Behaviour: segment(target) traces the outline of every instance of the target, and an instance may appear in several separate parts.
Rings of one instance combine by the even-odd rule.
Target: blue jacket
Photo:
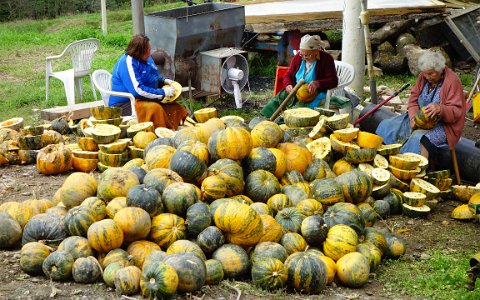
[[[163,81],[165,78],[158,73],[158,69],[150,56],[146,62],[140,61],[126,54],[123,54],[115,65],[112,74],[112,91],[131,93],[135,98],[149,100],[160,100],[165,96],[163,89],[156,88],[157,81]],[[109,99],[109,106],[114,106],[122,103],[129,102],[129,98],[120,97],[111,95]]]

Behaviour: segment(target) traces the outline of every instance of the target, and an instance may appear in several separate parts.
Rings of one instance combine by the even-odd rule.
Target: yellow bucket
[[[476,123],[480,123],[480,93],[476,93],[472,98],[473,108],[473,114],[474,120]]]

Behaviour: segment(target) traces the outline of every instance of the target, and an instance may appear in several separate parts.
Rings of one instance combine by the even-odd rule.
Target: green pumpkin
[[[287,207],[277,213],[275,219],[282,227],[284,232],[295,232],[299,233],[301,230],[301,225],[306,216],[299,211],[294,207]]]
[[[370,242],[364,241],[356,246],[356,251],[359,252],[364,255],[367,259],[370,267],[370,271],[373,272],[377,269],[380,264],[382,256],[382,252],[378,247],[374,245]]]
[[[203,231],[206,228],[211,225],[211,218],[210,209],[208,205],[202,202],[198,202],[188,207],[186,214],[186,219],[185,223],[188,231],[188,235],[193,238],[197,237],[199,233]]]
[[[75,282],[82,283],[92,283],[97,281],[102,275],[102,269],[99,263],[95,257],[90,256],[88,257],[81,257],[75,260],[72,269],[72,275]]]
[[[186,182],[194,184],[200,184],[205,177],[207,177],[207,167],[204,161],[201,160],[196,156],[190,152],[183,150],[177,150],[173,155],[170,160],[169,168],[173,171],[179,174],[183,179]]]
[[[303,200],[310,198],[310,194],[308,193],[302,188],[298,186],[292,185],[286,185],[281,187],[281,193],[286,194],[291,201],[293,206],[296,206]]]
[[[60,250],[52,253],[43,261],[42,267],[44,274],[50,279],[54,281],[65,281],[71,278],[72,272],[72,268],[74,263],[74,259],[72,255],[65,251]]]
[[[161,195],[154,187],[145,185],[146,184],[141,184],[131,188],[128,192],[126,202],[128,207],[137,207],[141,208],[147,212],[152,218],[162,212],[164,208]]]
[[[205,260],[206,270],[206,277],[205,284],[208,285],[217,285],[223,280],[224,276],[223,268],[221,262],[215,259],[210,259],[206,261]]]
[[[214,251],[211,258],[218,260],[222,265],[224,273],[224,277],[227,278],[239,279],[248,274],[248,272],[250,269],[250,263],[248,255],[245,250],[241,247],[237,245],[233,244],[225,244]]]
[[[373,208],[377,213],[380,218],[386,219],[390,214],[390,206],[388,202],[384,200],[376,200],[374,203]]]
[[[253,201],[258,202],[262,202],[266,203],[269,198],[274,195],[280,192],[281,187],[279,182],[277,178],[270,172],[263,170],[257,170],[250,173],[247,177],[245,181],[245,195],[252,199]]]
[[[175,172],[169,169],[163,168],[156,168],[151,170],[147,173],[143,179],[143,183],[148,186],[153,187],[161,194],[162,194],[165,188],[170,184],[176,182],[183,182],[182,177]]]
[[[300,182],[305,182],[304,176],[299,171],[295,170],[288,170],[284,175],[281,180],[281,184],[284,185],[293,185]]]
[[[299,292],[310,294],[319,294],[325,289],[328,279],[327,275],[328,275],[325,263],[320,258],[318,254],[311,252],[297,252],[290,255],[287,259],[284,264],[288,271],[288,276],[287,283],[289,287],[294,289]]]
[[[267,205],[269,206],[273,213],[273,215],[275,215],[284,208],[293,206],[292,202],[286,194],[279,193],[272,196],[267,200]]]
[[[356,205],[349,203],[338,203],[328,208],[323,216],[326,224],[330,228],[338,224],[344,224],[352,228],[356,231],[358,235],[362,235],[365,230],[365,221],[363,218],[362,212],[360,210]]]
[[[134,265],[133,256],[132,256],[126,251],[120,248],[115,248],[117,249],[110,250],[100,262],[101,265],[103,269],[114,263],[119,263],[123,266],[129,266]],[[113,279],[112,277],[112,281],[113,283]]]
[[[12,247],[21,239],[22,235],[22,229],[18,221],[11,216],[5,212],[0,212],[0,249],[6,249]]]
[[[258,202],[256,202],[254,203],[249,206],[254,210],[260,215],[264,214],[268,215],[273,216],[273,212],[270,208],[266,203]]]
[[[152,252],[145,256],[144,263],[143,261],[142,271],[147,266],[154,263],[163,261],[164,259],[167,255],[164,251],[158,250],[153,250]]]
[[[206,260],[206,256],[205,255],[199,246],[195,243],[191,241],[187,240],[177,240],[170,245],[166,251],[167,254],[184,253],[188,252],[194,254],[200,258],[204,261]]]
[[[288,270],[280,260],[273,258],[265,258],[261,260],[257,260],[253,263],[251,271],[252,282],[257,286],[263,289],[271,291],[283,288],[288,278]]]
[[[138,267],[134,266],[129,266],[120,269],[115,273],[114,278],[114,283],[117,293],[124,295],[130,295],[134,294],[138,292],[140,283],[141,271]]]
[[[327,176],[327,172],[326,171],[330,169],[329,164],[322,159],[316,158],[315,158],[312,163],[308,165],[303,175],[304,179],[309,182],[311,182],[315,180],[316,179],[321,179],[326,177]]]
[[[143,297],[150,299],[156,298],[157,299],[162,299],[170,297],[175,294],[178,286],[179,280],[177,273],[174,268],[167,264],[159,262],[155,262],[146,266],[143,271],[140,281],[140,289]]]
[[[244,159],[242,164],[245,166],[245,173],[248,174],[256,170],[263,170],[268,171],[280,178],[284,175],[286,166],[286,164],[284,156],[276,156],[274,152],[269,148],[259,147],[257,148],[253,148],[249,155]]]
[[[81,206],[85,206],[91,209],[92,210],[95,217],[96,221],[99,221],[105,218],[106,214],[106,206],[105,202],[97,197],[87,197],[81,204]]]
[[[41,243],[37,242],[31,242],[24,245],[21,250],[20,262],[20,266],[21,270],[30,275],[37,275],[43,273],[42,265],[44,261],[50,254],[51,248]]]
[[[219,159],[208,167],[208,176],[217,175],[224,179],[227,187],[226,196],[229,197],[240,194],[244,189],[244,180],[243,169],[236,161],[226,158],[222,159]]]
[[[173,183],[166,187],[162,195],[163,204],[164,204],[166,212],[172,213],[182,217],[185,217],[188,208],[200,200],[197,192],[197,188],[193,184],[184,182],[177,182]]]
[[[110,287],[114,287],[114,278],[117,271],[125,267],[122,263],[116,262],[108,265],[103,271],[102,277],[106,285]]]
[[[85,237],[75,236],[70,236],[61,242],[58,248],[58,250],[63,250],[71,254],[76,261],[77,258],[84,257],[92,256],[94,255],[94,251],[93,250],[90,246],[87,239]]]
[[[345,199],[345,201],[356,204],[363,202],[371,195],[373,187],[373,183],[371,177],[366,173],[358,170],[354,170],[340,175],[335,178],[335,179],[340,186],[343,192]]]
[[[345,201],[343,192],[341,187],[334,178],[325,178],[323,179],[317,179],[311,182],[313,198],[320,202],[324,206],[330,206]]]
[[[255,247],[251,255],[251,261],[253,262],[258,259],[261,260],[265,258],[274,258],[279,260],[283,263],[286,259],[288,255],[287,251],[281,244],[273,242],[259,242]]]
[[[400,190],[393,188],[392,187],[390,191],[383,199],[389,204],[390,210],[390,214],[401,214],[402,212],[403,194]]]
[[[204,261],[196,255],[189,252],[183,253],[177,253],[168,255],[164,260],[164,262],[174,268],[177,273],[179,280],[177,290],[180,293],[185,293],[192,292],[200,290],[205,283],[206,275],[206,267]]]
[[[225,238],[222,232],[218,227],[214,226],[209,226],[199,233],[197,237],[196,242],[200,247],[204,253],[208,255],[214,252],[214,251],[225,243]]]
[[[302,221],[301,228],[301,233],[306,241],[310,246],[319,247],[321,246],[327,237],[328,229],[327,225],[322,217],[317,215],[313,215],[306,218]]]
[[[370,204],[366,203],[360,203],[358,206],[358,207],[362,213],[363,218],[365,222],[365,226],[370,227],[374,225],[378,217],[378,216],[376,212]]]
[[[45,241],[49,245],[57,245],[68,236],[64,225],[63,219],[58,217],[54,215],[44,213],[33,216],[28,222],[23,229],[22,242],[22,246],[30,242],[41,241],[39,240]]]
[[[365,242],[369,242],[376,246],[382,253],[382,256],[386,253],[387,249],[387,242],[384,234],[379,230],[375,228],[370,227],[365,229],[365,233],[364,240]]]
[[[83,236],[83,237],[87,236],[87,232],[90,225],[96,222],[96,217],[93,211],[89,207],[83,206],[78,206],[70,209],[67,213],[63,220],[67,231],[69,235],[74,236]]]
[[[384,235],[386,240],[387,247],[386,248],[386,256],[391,259],[397,259],[404,255],[406,251],[406,247],[405,243],[403,239],[393,234],[388,233]]]
[[[288,232],[283,235],[280,242],[281,244],[285,249],[288,255],[291,255],[292,253],[304,251],[307,247],[307,244],[305,240],[300,234],[293,232]]]

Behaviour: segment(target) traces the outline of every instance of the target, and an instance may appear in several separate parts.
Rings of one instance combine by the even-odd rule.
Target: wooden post
[[[134,35],[139,34],[145,34],[144,18],[143,1],[144,0],[133,0],[131,1],[132,13],[133,33]]]
[[[460,185],[461,183],[461,179],[460,177],[458,163],[455,149],[454,147],[451,151],[452,161],[455,174],[457,185]]]
[[[363,87],[365,80],[365,47],[363,33],[363,28],[360,21],[361,4],[359,0],[343,0],[344,4],[343,17],[343,27],[342,50],[342,61],[349,63],[354,67],[355,73],[355,77],[350,86],[361,98],[363,94]]]
[[[107,22],[106,5],[106,0],[101,0],[101,8],[102,26],[101,24],[102,31],[104,35],[107,35]]]

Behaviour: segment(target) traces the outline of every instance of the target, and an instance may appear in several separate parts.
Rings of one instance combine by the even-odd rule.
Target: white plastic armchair
[[[73,42],[66,47],[61,54],[54,56],[50,56],[46,58],[46,101],[48,101],[49,91],[49,80],[51,76],[62,81],[64,85],[68,106],[72,106],[75,102],[75,87],[81,99],[82,97],[82,79],[87,76],[89,77],[94,99],[97,100],[97,96],[93,85],[91,73],[91,66],[94,54],[99,48],[100,44],[98,40],[94,38],[90,38]],[[67,55],[71,56],[73,68],[67,70],[54,72],[52,64],[53,61],[66,57]]]
[[[92,75],[93,77],[93,82],[95,86],[99,91],[105,106],[108,106],[109,99],[110,95],[128,98],[130,101],[132,113],[131,117],[133,118],[136,116],[135,105],[135,98],[131,93],[119,92],[112,91],[112,79],[111,81],[112,75],[108,71],[104,70],[95,70]]]
[[[335,65],[338,79],[338,85],[336,88],[328,90],[327,92],[325,104],[325,108],[329,109],[330,103],[330,99],[334,96],[344,96],[345,94],[344,88],[353,82],[355,75],[354,67],[351,65],[345,62],[334,60]]]

